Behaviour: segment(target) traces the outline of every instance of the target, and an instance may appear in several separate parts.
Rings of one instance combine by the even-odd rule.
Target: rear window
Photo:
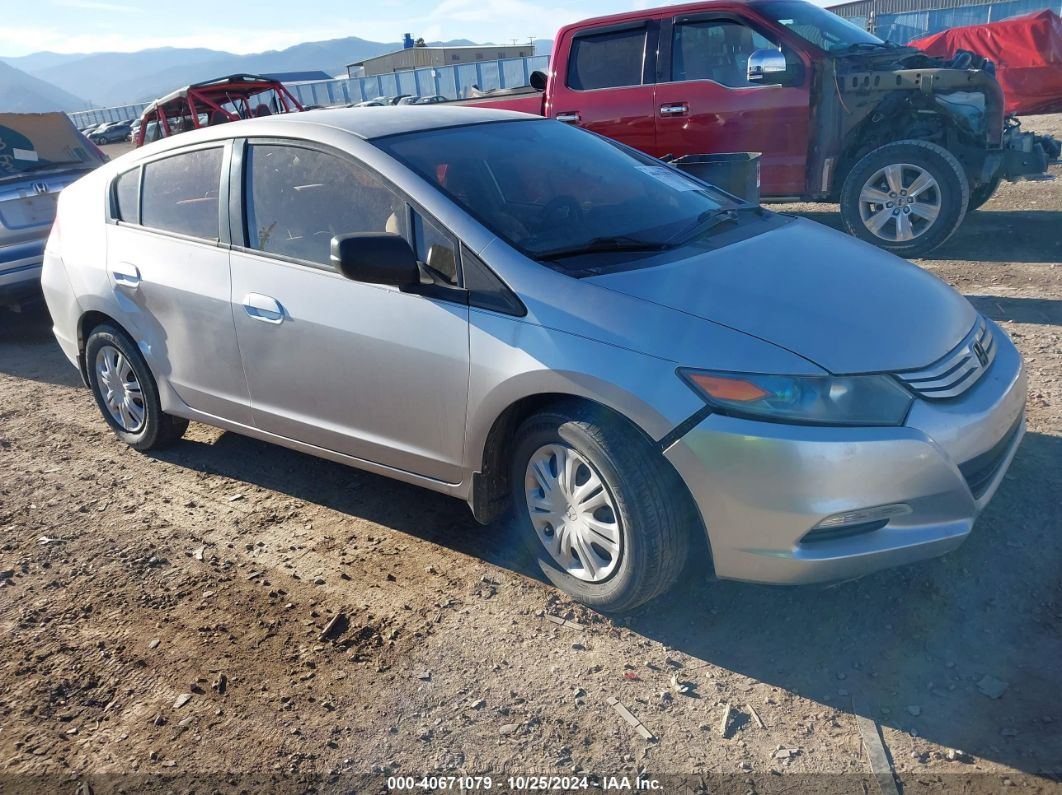
[[[567,83],[570,88],[578,90],[589,90],[616,87],[641,85],[643,81],[646,28],[640,27],[577,37],[572,44]]]
[[[219,237],[219,207],[218,202],[222,162],[222,148],[212,148],[183,153],[148,163],[144,167],[141,222],[145,227],[216,241]]]

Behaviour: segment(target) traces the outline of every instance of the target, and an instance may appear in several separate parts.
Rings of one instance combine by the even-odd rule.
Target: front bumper
[[[785,425],[711,415],[664,452],[689,488],[705,523],[717,577],[767,583],[795,584],[832,581],[860,576],[879,569],[940,555],[959,546],[1000,484],[1024,433],[1026,378],[1020,355],[1003,332],[991,324],[999,348],[995,361],[975,385],[956,400],[934,402],[917,400],[904,427],[846,428]],[[849,537],[803,543],[804,537],[824,518],[839,513],[892,504],[908,505],[911,512],[891,519],[885,527]]]

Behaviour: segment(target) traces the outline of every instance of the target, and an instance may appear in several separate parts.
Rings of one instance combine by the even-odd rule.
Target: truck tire
[[[970,201],[969,182],[959,161],[944,148],[928,141],[906,140],[882,146],[870,152],[855,164],[843,183],[840,201],[841,216],[847,229],[853,235],[906,258],[921,256],[940,245],[951,236],[963,220]]]
[[[968,212],[973,211],[978,209],[991,199],[998,188],[1001,181],[1001,175],[998,175],[989,182],[976,188],[972,189],[968,208]]]
[[[646,438],[622,419],[603,410],[577,402],[561,402],[523,421],[513,438],[510,483],[516,531],[544,576],[555,586],[577,600],[604,612],[624,612],[639,606],[670,588],[682,573],[689,553],[690,534],[698,525],[688,492],[675,472]]]

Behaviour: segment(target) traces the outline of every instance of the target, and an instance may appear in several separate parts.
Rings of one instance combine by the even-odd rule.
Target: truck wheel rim
[[[599,474],[585,457],[570,447],[560,444],[550,444],[539,448],[530,458],[526,468],[525,491],[527,506],[534,532],[553,560],[570,575],[585,582],[600,582],[610,577],[619,565],[623,551],[620,521],[612,497]]]
[[[859,208],[862,221],[868,230],[878,238],[891,242],[908,242],[926,233],[935,223],[941,211],[942,199],[940,186],[935,178],[924,168],[910,164],[890,164],[878,170],[865,183],[859,195]]]
[[[116,348],[106,344],[98,351],[95,361],[95,367],[97,378],[97,388],[111,418],[126,432],[135,433],[143,428],[146,416],[146,406],[141,385],[128,359]]]

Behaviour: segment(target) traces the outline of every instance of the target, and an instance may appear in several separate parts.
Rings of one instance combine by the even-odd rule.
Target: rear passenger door
[[[653,153],[656,135],[654,117],[654,84],[656,64],[657,23],[653,20],[641,20],[634,23],[587,29],[577,32],[566,51],[567,59],[558,63],[545,114],[560,121],[576,124],[646,152]]]
[[[107,230],[107,277],[123,311],[123,323],[132,332],[156,376],[166,379],[183,402],[197,410],[243,424],[250,424],[248,397],[231,314],[228,251],[221,227],[222,211],[227,222],[227,202],[220,201],[223,192],[222,173],[227,171],[228,144],[218,142],[156,157],[120,174],[112,184],[110,220]]]
[[[245,216],[233,220],[234,230],[242,226],[243,244],[231,252],[233,304],[238,339],[249,384],[255,423],[261,430],[368,461],[448,482],[460,481],[468,381],[468,307],[460,283],[459,250],[455,240],[426,217],[414,211],[382,177],[345,154],[299,142],[251,140],[242,151],[239,184]],[[338,274],[329,263],[330,243],[333,236],[360,232],[394,232],[412,238],[421,261],[438,284],[430,296],[403,292],[394,287],[354,282]]]

